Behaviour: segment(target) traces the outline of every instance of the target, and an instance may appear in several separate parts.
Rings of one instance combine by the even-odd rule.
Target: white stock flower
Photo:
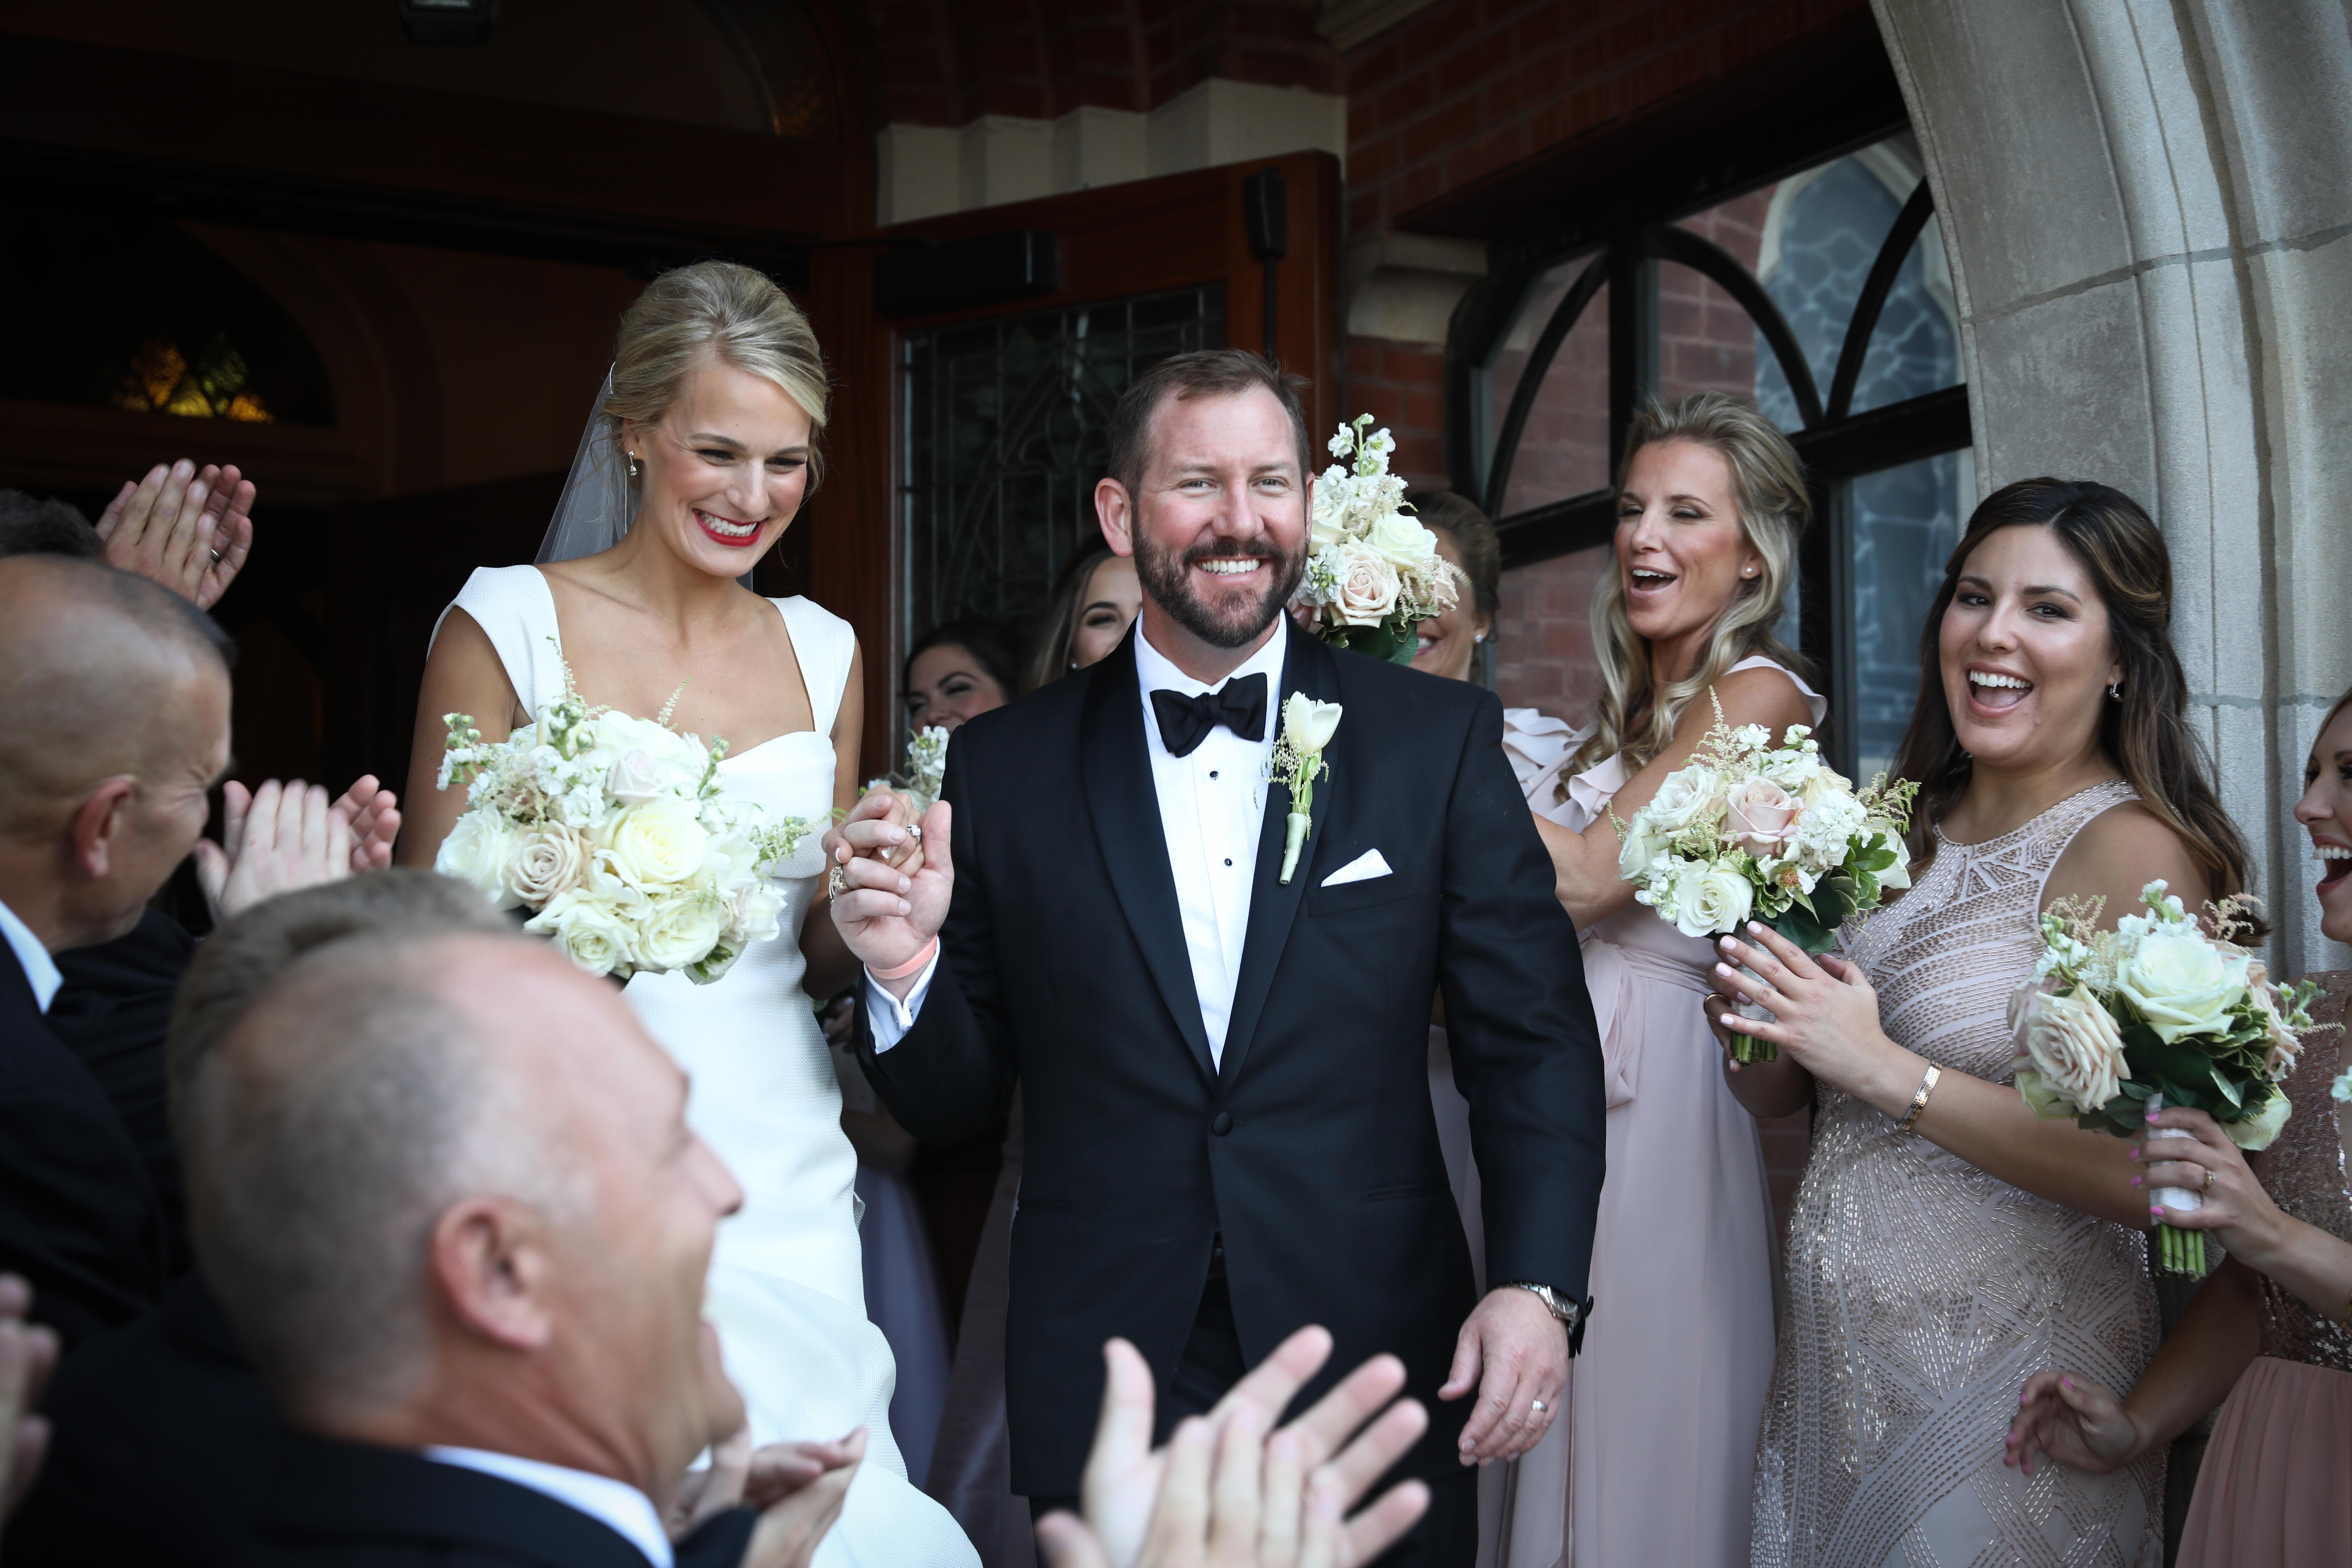
[[[2268,1148],[2283,1129],[2291,1112],[2291,1104],[2284,1092],[2274,1092],[2256,1116],[2235,1122],[2221,1124],[2221,1131],[2239,1147],[2249,1152],[2257,1152]]]
[[[471,810],[460,816],[437,852],[434,868],[439,873],[474,886],[499,909],[512,908],[520,901],[508,883],[506,873],[514,832],[493,810]]]
[[[641,885],[672,884],[687,880],[700,868],[709,837],[692,805],[672,796],[628,808],[607,826],[605,847],[614,869],[621,876]]]
[[[1396,567],[1385,557],[1360,543],[1348,542],[1340,545],[1335,607],[1342,623],[1352,626],[1377,626],[1393,609],[1402,584]]]
[[[2191,926],[2166,924],[2147,931],[2116,967],[2116,988],[2133,1002],[2160,1037],[2170,1044],[2188,1035],[2225,1033],[2230,1026],[2229,1012],[2246,987],[2248,957],[2226,956]]]
[[[1747,921],[1753,909],[1754,889],[1746,877],[1727,868],[1699,861],[1687,862],[1676,874],[1673,888],[1672,918],[1684,935],[1697,938],[1731,931]]]
[[[1284,700],[1281,738],[1289,743],[1291,749],[1303,754],[1321,752],[1328,746],[1343,714],[1342,704],[1315,700],[1302,692],[1293,692]]]
[[[666,971],[683,969],[702,960],[720,940],[728,922],[727,910],[718,899],[692,889],[656,900],[646,917],[637,925],[635,942],[637,963],[643,967]]]
[[[551,936],[555,946],[582,969],[593,975],[608,974],[631,963],[632,932],[628,922],[603,900],[577,889],[559,896],[523,927],[526,931]]]
[[[2116,1096],[2119,1080],[2128,1075],[2122,1041],[2113,1019],[2097,1003],[2080,992],[2069,996],[2037,991],[2027,994],[2019,1011],[2022,1049],[2049,1088],[2084,1112],[2094,1110]]]
[[[553,826],[519,835],[512,845],[505,867],[505,878],[510,890],[520,901],[535,909],[581,883],[584,877],[590,848],[579,836],[567,827]]]

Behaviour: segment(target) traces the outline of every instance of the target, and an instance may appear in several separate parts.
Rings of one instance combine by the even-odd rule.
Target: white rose
[[[1434,534],[1414,518],[1400,512],[1392,512],[1378,520],[1364,540],[1365,545],[1392,563],[1402,574],[1424,565],[1438,554]]]
[[[657,798],[623,812],[605,830],[605,846],[612,868],[623,877],[641,885],[674,884],[690,879],[701,866],[709,837],[692,805],[674,797]]]
[[[505,878],[511,893],[521,902],[535,909],[580,884],[585,875],[589,848],[576,833],[561,826],[545,827],[518,837],[511,847],[505,868]]]
[[[1619,866],[1621,879],[1630,881],[1638,880],[1646,872],[1664,847],[1663,841],[1654,830],[1646,814],[1638,814],[1629,827],[1621,848]]]
[[[2230,1026],[2229,1010],[2245,991],[2248,960],[2244,955],[2227,957],[2191,927],[2163,925],[2147,931],[2116,968],[2116,988],[2137,1006],[2158,1035],[2170,1044],[2188,1035],[2225,1033]]]
[[[603,900],[575,889],[559,896],[523,927],[526,931],[551,936],[555,946],[582,969],[593,975],[628,972],[631,965],[631,931],[628,923]]]
[[[2288,1119],[2292,1107],[2285,1094],[2275,1092],[2255,1116],[2237,1122],[2221,1124],[2221,1130],[2236,1145],[2249,1152],[2258,1152],[2267,1148],[2275,1139]]]
[[[682,970],[704,960],[723,934],[727,920],[726,907],[715,897],[691,890],[657,900],[646,918],[638,926],[635,940],[639,966],[660,971]]]
[[[1376,626],[1392,611],[1402,584],[1396,567],[1383,556],[1360,544],[1349,543],[1340,546],[1336,603],[1342,623],[1352,626]]]
[[[1673,889],[1673,917],[1678,929],[1686,936],[1700,938],[1731,931],[1748,920],[1753,909],[1753,888],[1747,879],[1731,869],[1695,861],[1677,873]]]
[[[734,889],[727,897],[728,925],[721,940],[726,945],[740,951],[752,943],[773,939],[780,933],[780,917],[786,900],[766,880],[755,880]]]
[[[2098,1109],[2116,1095],[2120,1079],[2128,1076],[2121,1038],[2112,1017],[2094,1001],[2080,994],[2069,995],[2038,992],[2028,994],[2019,1012],[2022,1049],[2049,1088],[2084,1113]]]
[[[1301,692],[1293,692],[1285,700],[1282,717],[1282,738],[1301,753],[1319,752],[1328,746],[1343,713],[1342,704],[1315,700]]]
[[[513,907],[520,901],[508,883],[506,870],[514,832],[494,810],[472,810],[461,816],[437,851],[435,868],[438,873],[472,885],[501,910]]]
[[[1670,837],[1682,832],[1707,807],[1721,789],[1721,781],[1710,769],[1694,764],[1675,771],[1666,777],[1642,814],[1650,817],[1659,834]]]
[[[631,747],[614,759],[604,785],[613,797],[628,806],[639,805],[662,797],[690,791],[699,772],[689,773],[677,757],[664,757],[641,747]]]

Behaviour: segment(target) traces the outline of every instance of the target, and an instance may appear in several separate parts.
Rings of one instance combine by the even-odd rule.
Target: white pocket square
[[[1391,868],[1379,851],[1373,848],[1327,877],[1319,886],[1328,888],[1391,875]]]

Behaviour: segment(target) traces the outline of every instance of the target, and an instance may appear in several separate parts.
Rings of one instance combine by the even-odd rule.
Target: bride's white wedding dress
[[[812,835],[777,884],[787,899],[779,939],[753,945],[720,982],[698,986],[681,974],[636,974],[625,991],[642,1020],[691,1078],[688,1121],[731,1169],[746,1195],[742,1209],[719,1227],[705,1310],[719,1332],[730,1373],[745,1397],[756,1442],[836,1438],[861,1425],[869,1431],[867,1452],[841,1515],[814,1558],[819,1568],[977,1568],[977,1554],[947,1511],[911,1484],[887,1420],[896,1375],[888,1343],[866,1316],[855,1195],[856,1155],[840,1126],[841,1093],[827,1046],[802,984],[805,963],[794,935],[818,888],[824,864]],[[771,817],[822,818],[834,805],[835,756],[830,735],[856,647],[850,626],[804,597],[771,600],[785,622],[811,700],[815,729],[782,735],[723,759],[719,778],[729,795],[756,801]],[[562,690],[555,602],[535,566],[476,570],[456,601],[488,635],[523,705],[532,712]]]

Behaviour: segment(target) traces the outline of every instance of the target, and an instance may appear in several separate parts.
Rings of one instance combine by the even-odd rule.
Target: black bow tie
[[[1263,672],[1230,679],[1222,689],[1191,696],[1170,689],[1153,689],[1150,698],[1164,744],[1171,755],[1182,758],[1196,750],[1213,730],[1222,724],[1240,738],[1255,742],[1263,740],[1265,731],[1267,679]]]

